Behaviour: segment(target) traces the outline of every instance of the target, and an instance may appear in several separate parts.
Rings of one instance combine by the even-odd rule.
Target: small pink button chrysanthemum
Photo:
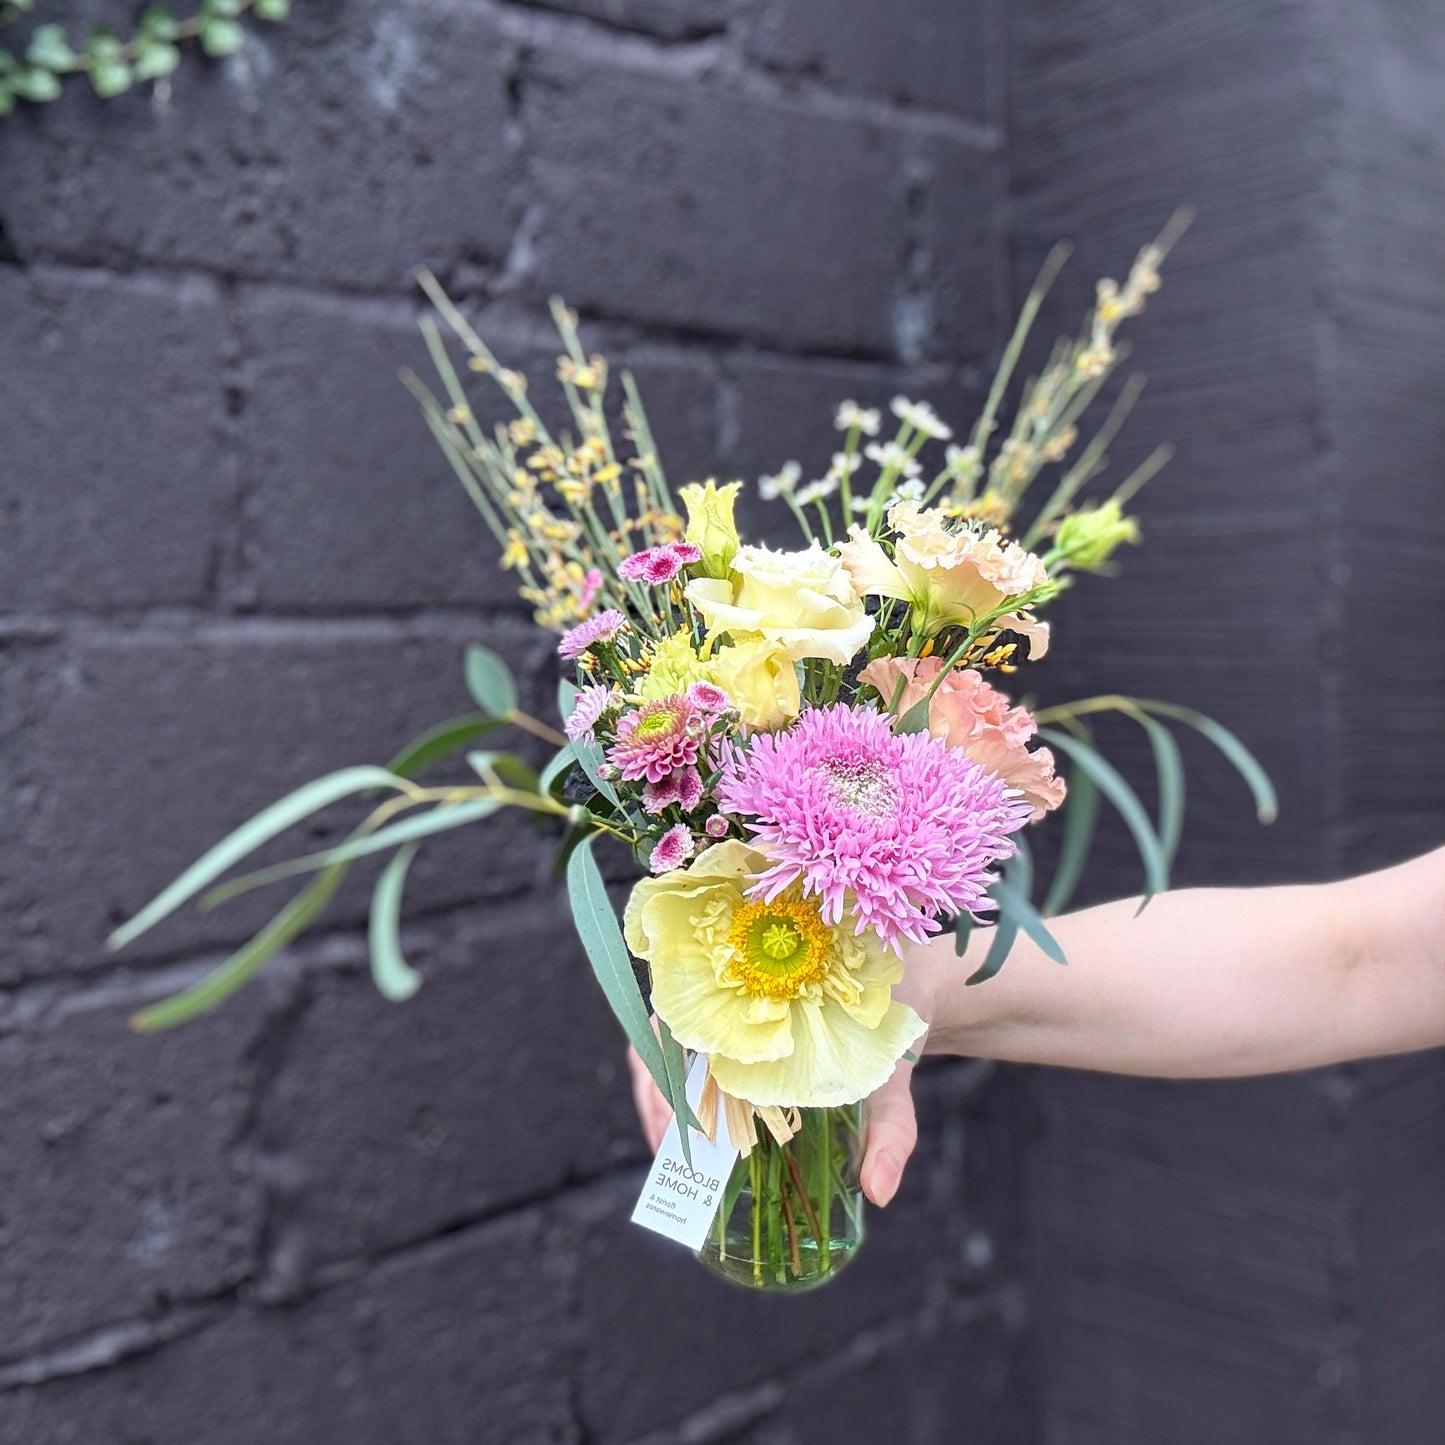
[[[558,655],[567,660],[575,660],[581,657],[594,645],[612,640],[627,624],[624,615],[616,609],[609,609],[583,622],[563,635],[557,647]]]
[[[716,788],[722,811],[745,817],[758,847],[773,863],[748,890],[753,899],[772,900],[797,881],[806,895],[818,895],[823,919],[836,924],[848,912],[857,917],[857,932],[871,926],[886,945],[901,953],[901,939],[921,942],[940,929],[935,917],[985,908],[991,865],[1016,851],[1008,835],[1024,825],[1030,816],[1030,805],[990,772],[926,732],[894,736],[890,718],[869,708],[839,705],[806,711],[788,731],[755,736],[748,750],[734,754]]]
[[[650,871],[654,874],[669,872],[681,867],[693,854],[694,842],[690,831],[685,824],[676,824],[665,833],[651,852],[649,858]]]
[[[703,555],[698,545],[683,542],[666,544],[629,555],[619,563],[618,575],[626,580],[643,581],[651,585],[662,585],[673,580],[684,567],[699,562]]]
[[[703,829],[709,838],[720,839],[726,836],[729,830],[729,824],[726,818],[720,814],[714,814],[707,819]]]
[[[593,740],[596,723],[614,697],[610,688],[602,685],[593,685],[583,688],[577,693],[572,710],[564,724],[564,729],[568,737],[574,741]]]
[[[696,767],[686,767],[674,771],[658,782],[648,783],[644,790],[644,810],[652,814],[659,814],[668,806],[675,803],[685,812],[691,812],[700,802],[704,792],[702,780]]]
[[[717,715],[727,711],[732,706],[730,696],[720,687],[708,681],[698,681],[689,687],[686,694],[687,699],[707,714]]]
[[[705,730],[701,711],[682,696],[674,695],[645,703],[639,709],[627,713],[619,720],[615,742],[607,753],[608,760],[618,768],[621,778],[628,781],[645,780],[656,785],[679,769],[694,767],[700,754]]]

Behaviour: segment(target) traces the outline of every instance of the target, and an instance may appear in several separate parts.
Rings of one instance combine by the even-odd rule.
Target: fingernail
[[[901,1170],[893,1155],[886,1150],[881,1152],[874,1158],[872,1172],[873,1196],[875,1204],[881,1207],[886,1207],[895,1195],[900,1182]]]

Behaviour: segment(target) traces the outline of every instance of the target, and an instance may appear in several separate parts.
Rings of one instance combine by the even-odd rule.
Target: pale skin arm
[[[1059,918],[1050,924],[1070,963],[1061,968],[1021,935],[1000,975],[977,987],[963,984],[988,950],[989,932],[977,932],[964,959],[955,958],[951,936],[910,951],[906,979],[894,991],[930,1024],[919,1053],[974,1056],[1154,1077],[1213,1078],[1273,1073],[1445,1045],[1445,847],[1409,862],[1369,875],[1324,885],[1187,890],[1156,897],[1141,914],[1137,899],[1109,903]],[[918,1135],[911,1096],[912,1065],[905,1061],[870,1100],[862,1188],[876,1205],[892,1200]],[[651,1078],[633,1056],[634,1093],[646,1133],[654,1149],[671,1114]]]

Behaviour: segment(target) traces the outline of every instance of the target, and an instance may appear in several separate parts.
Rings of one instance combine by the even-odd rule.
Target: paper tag
[[[720,1109],[713,1142],[694,1128],[690,1138],[692,1165],[683,1156],[676,1117],[669,1125],[632,1216],[633,1222],[696,1250],[701,1247],[711,1228],[739,1150],[729,1142],[726,1125]],[[695,1112],[699,1104],[707,1072],[707,1055],[698,1053],[689,1072],[685,1095]]]

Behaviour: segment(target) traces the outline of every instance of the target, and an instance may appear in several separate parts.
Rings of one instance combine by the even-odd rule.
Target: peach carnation
[[[1010,700],[972,669],[954,669],[939,686],[929,706],[929,732],[954,746],[1024,795],[1032,809],[1030,821],[1035,822],[1062,803],[1066,792],[1065,781],[1055,774],[1053,754],[1045,747],[1030,751],[1027,745],[1036,733],[1036,722],[1026,708],[1010,706]],[[895,710],[901,714],[923,698],[944,664],[942,658],[878,658],[861,671],[859,680],[875,687],[887,705],[892,703],[901,678],[905,684]]]

